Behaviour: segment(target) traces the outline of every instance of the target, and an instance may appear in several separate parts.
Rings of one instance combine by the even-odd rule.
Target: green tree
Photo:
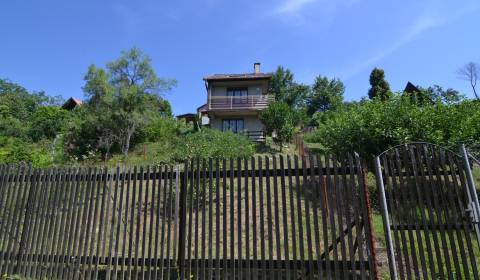
[[[375,99],[377,98],[383,101],[384,101],[390,98],[392,94],[389,84],[385,79],[385,74],[383,69],[375,68],[371,72],[369,80],[371,87],[369,90],[368,95],[370,99]]]
[[[32,117],[31,124],[29,131],[29,135],[33,141],[38,141],[42,139],[51,139],[55,138],[60,131],[64,128],[68,117],[69,112],[65,110],[60,107],[54,106],[41,106],[35,113]]]
[[[299,109],[303,107],[305,99],[308,94],[310,90],[308,86],[294,81],[294,76],[292,72],[288,69],[286,69],[282,66],[278,66],[271,80],[269,92],[274,95],[275,101],[280,102],[287,103],[291,108]]]
[[[281,102],[276,102],[271,104],[260,114],[260,118],[264,125],[265,125],[266,131],[269,135],[275,134],[274,140],[279,144],[281,150],[282,150],[283,144],[291,141],[295,129],[296,123],[296,118],[295,113],[292,109],[287,103]]]
[[[156,118],[162,115],[171,115],[171,105],[163,99],[161,94],[176,85],[176,81],[158,78],[151,64],[151,59],[136,47],[126,52],[122,52],[120,58],[107,64],[106,69],[99,68],[94,65],[90,66],[85,77],[86,84],[83,89],[87,98],[84,108],[77,113],[83,118],[72,125],[72,132],[68,140],[74,144],[74,153],[84,153],[89,149],[101,149],[107,158],[113,146],[118,145],[126,157],[132,144],[132,139],[137,131],[147,126]]]
[[[310,94],[307,100],[307,112],[310,117],[316,112],[323,112],[336,109],[342,105],[343,101],[343,96],[345,89],[344,84],[338,79],[329,79],[323,76],[317,76],[314,83]]]

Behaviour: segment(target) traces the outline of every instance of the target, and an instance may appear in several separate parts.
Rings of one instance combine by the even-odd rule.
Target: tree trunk
[[[131,138],[135,130],[135,126],[133,125],[130,127],[128,127],[126,133],[124,141],[123,149],[123,153],[126,158],[128,155],[128,150],[129,152]]]

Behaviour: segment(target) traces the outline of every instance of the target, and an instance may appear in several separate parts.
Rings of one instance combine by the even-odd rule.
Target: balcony
[[[268,106],[269,102],[273,101],[273,95],[252,95],[250,96],[211,96],[209,102],[209,109],[212,110],[260,110],[264,109]]]

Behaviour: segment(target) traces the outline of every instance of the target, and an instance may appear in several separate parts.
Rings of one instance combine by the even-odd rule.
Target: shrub
[[[178,142],[175,146],[174,157],[175,160],[180,161],[191,158],[207,158],[211,157],[216,158],[247,157],[253,156],[255,149],[255,144],[245,136],[233,133],[229,131],[225,132],[209,129],[202,129],[200,132],[190,133],[178,138]]]
[[[320,149],[324,152],[331,152],[339,154],[355,151],[366,159],[370,159],[392,146],[415,141],[423,141],[437,144],[457,151],[459,143],[466,143],[473,152],[478,152],[480,142],[480,102],[472,101],[466,101],[456,104],[444,104],[439,102],[423,106],[419,106],[406,97],[396,95],[389,100],[385,101],[376,100],[363,102],[329,114],[327,118],[322,118],[318,125],[318,129],[305,137],[306,142],[320,143]]]

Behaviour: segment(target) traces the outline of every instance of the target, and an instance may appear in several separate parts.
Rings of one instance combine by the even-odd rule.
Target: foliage
[[[475,101],[464,101],[457,104],[437,103],[419,106],[407,97],[396,94],[390,100],[382,101],[377,99],[357,104],[332,113],[320,123],[317,130],[306,137],[306,141],[320,143],[321,150],[338,153],[342,153],[354,151],[358,152],[365,158],[371,158],[394,145],[415,141],[424,141],[438,144],[453,149],[457,149],[459,143],[465,143],[473,149],[480,147],[480,107],[480,103]]]
[[[247,137],[243,135],[234,133],[229,131],[223,132],[211,129],[202,129],[200,132],[190,133],[178,138],[175,144],[174,157],[175,161],[182,161],[191,158],[210,158],[208,157],[219,158],[248,157],[253,156],[255,149],[255,144]]]
[[[45,167],[49,166],[53,164],[53,158],[44,145],[35,144],[29,143],[19,138],[0,136],[0,164],[5,163],[18,163],[22,162],[27,163],[31,163],[35,167]]]
[[[334,110],[342,106],[343,98],[345,87],[342,82],[338,79],[331,79],[331,80],[326,77],[319,75],[315,79],[311,92],[307,101],[307,111],[309,116],[311,116],[316,112],[324,112],[330,110]]]
[[[270,83],[270,87],[269,92],[273,94],[276,102],[282,102],[287,104],[291,107],[295,109],[299,109],[304,107],[304,101],[308,94],[310,89],[308,86],[294,81],[294,75],[289,69],[285,69],[281,66],[278,67],[274,74]]]
[[[275,133],[275,141],[279,143],[281,150],[284,143],[291,141],[296,126],[298,122],[298,120],[295,113],[288,104],[281,102],[276,102],[271,104],[260,114],[260,118],[264,125],[265,125],[266,131],[269,134]]]
[[[31,127],[28,132],[30,137],[33,141],[38,141],[42,139],[54,139],[57,135],[64,127],[70,113],[60,107],[54,106],[43,106],[38,108],[38,109],[32,117],[31,123]]]
[[[377,98],[384,101],[390,98],[392,94],[388,83],[385,79],[385,75],[384,70],[378,68],[374,68],[371,73],[370,76],[369,80],[371,87],[368,92],[369,99],[373,99]]]
[[[67,138],[71,154],[77,156],[83,156],[92,150],[99,150],[107,159],[111,149],[120,148],[126,157],[131,146],[135,141],[140,132],[161,116],[171,116],[171,105],[161,97],[161,93],[172,88],[177,83],[172,80],[164,80],[157,77],[151,65],[150,58],[138,49],[134,48],[126,52],[122,52],[120,58],[107,64],[106,70],[91,65],[85,77],[86,84],[83,88],[87,97],[87,101],[81,110],[77,113],[77,117],[82,117],[81,121],[77,119],[71,126],[70,133]]]

